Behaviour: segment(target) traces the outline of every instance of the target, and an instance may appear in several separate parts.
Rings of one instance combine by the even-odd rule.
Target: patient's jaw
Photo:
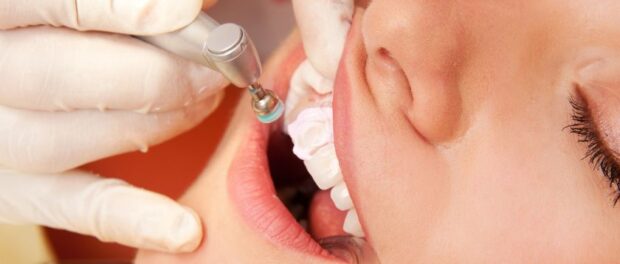
[[[585,159],[587,148],[567,127],[572,124],[571,96],[587,107],[604,145],[619,153],[620,104],[620,1],[606,0],[417,1],[413,0],[369,0],[365,10],[357,12],[334,86],[334,129],[338,159],[367,238],[383,263],[473,263],[613,263],[620,257],[620,208],[613,208],[614,191],[606,178]],[[266,244],[260,236],[249,235],[225,192],[225,172],[197,180],[183,201],[198,210],[207,225],[207,240],[196,253],[184,256],[164,256],[164,263],[190,261],[287,263],[296,257]],[[151,263],[163,256],[152,253],[141,253],[142,260]],[[606,61],[605,67],[592,66],[601,61]]]
[[[613,208],[613,190],[605,178],[582,158],[586,153],[586,146],[564,128],[572,123],[569,97],[577,95],[576,86],[587,93],[577,73],[581,67],[602,58],[617,62],[620,49],[620,2],[614,1],[480,1],[371,1],[351,35],[335,91],[335,129],[339,158],[368,237],[383,261],[392,264],[403,258],[423,262],[609,262],[617,259],[620,234],[620,217],[618,208]],[[610,88],[618,93],[620,86]],[[607,105],[618,111],[617,105]]]

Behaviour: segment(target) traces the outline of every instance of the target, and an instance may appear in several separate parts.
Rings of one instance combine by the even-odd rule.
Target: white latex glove
[[[346,37],[350,27],[354,10],[355,0],[292,0],[295,15],[300,32],[304,48],[307,58],[315,69],[325,78],[332,80],[335,78],[342,52],[344,48]]]
[[[307,59],[297,67],[292,77],[287,99],[285,118],[285,127],[294,121],[298,112],[314,101],[331,101],[331,96],[333,89],[333,84],[343,51],[347,35],[350,28],[355,6],[355,0],[292,0],[293,6],[298,26],[300,31],[304,49]]]
[[[203,4],[202,0],[46,0],[0,0],[0,223],[33,223],[94,236],[104,241],[112,241],[135,247],[172,252],[194,251],[202,239],[202,224],[195,213],[164,196],[133,187],[119,180],[102,178],[85,172],[70,170],[83,164],[110,156],[139,149],[145,151],[149,146],[166,140],[194,126],[215,109],[221,98],[221,90],[227,83],[218,73],[172,55],[124,34],[141,35],[169,32],[189,24],[198,14]]]

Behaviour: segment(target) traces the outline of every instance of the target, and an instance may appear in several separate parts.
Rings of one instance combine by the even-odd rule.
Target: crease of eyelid
[[[587,159],[595,171],[601,171],[603,177],[607,179],[614,194],[613,203],[614,207],[620,200],[620,174],[619,157],[616,151],[609,148],[604,140],[600,136],[600,131],[592,118],[590,110],[587,103],[577,88],[577,93],[569,98],[569,102],[572,108],[571,123],[563,128],[563,130],[568,128],[570,132],[578,136],[578,142],[586,145],[586,153],[581,159]]]

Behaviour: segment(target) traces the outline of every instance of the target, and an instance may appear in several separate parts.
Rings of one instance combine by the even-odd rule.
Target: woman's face
[[[335,90],[335,134],[339,157],[363,225],[379,257],[386,263],[397,263],[400,258],[424,262],[581,262],[600,263],[617,261],[620,243],[620,210],[613,207],[614,191],[607,179],[584,158],[590,143],[598,144],[611,163],[620,158],[617,138],[620,127],[620,66],[620,39],[620,1],[436,1],[376,0],[369,5],[351,34]],[[575,128],[591,128],[598,141],[578,142],[580,136],[570,133],[570,124]],[[574,121],[570,98],[582,109],[587,120]]]
[[[334,86],[334,130],[338,158],[367,239],[382,263],[509,262],[547,262],[610,263],[618,260],[620,243],[620,208],[613,207],[620,170],[616,164],[620,157],[620,3],[612,0],[468,1],[373,0],[356,14]],[[207,239],[195,255],[182,256],[180,260],[205,260],[238,262],[262,260],[279,263],[304,259],[320,262],[330,260],[267,239],[247,222],[243,212],[238,212],[238,199],[221,190],[235,189],[225,173],[209,176],[210,167],[185,198],[185,202],[200,211],[207,226]],[[153,260],[162,255],[142,253],[143,260]],[[175,257],[165,256],[167,262]]]

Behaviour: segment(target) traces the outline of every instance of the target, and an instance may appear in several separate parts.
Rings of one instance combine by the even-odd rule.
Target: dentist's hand
[[[119,180],[105,178],[72,169],[86,163],[110,156],[139,149],[144,150],[191,128],[214,110],[220,101],[222,88],[228,84],[218,73],[171,55],[127,35],[149,35],[172,31],[191,23],[203,6],[203,0],[52,0],[44,1],[22,0],[0,0],[0,223],[33,223],[94,236],[104,241],[112,241],[135,247],[172,252],[194,251],[202,239],[202,225],[195,213],[164,196],[133,187]]]
[[[344,47],[347,34],[350,28],[356,0],[292,0],[296,19],[301,35],[304,48],[308,60],[316,71],[325,78],[333,81],[335,77]]]
[[[332,95],[334,81],[345,44],[347,34],[350,28],[356,2],[355,0],[292,0],[296,19],[307,59],[298,66],[291,79],[291,87],[288,92],[285,117],[285,124],[287,125],[293,122],[300,105],[312,98],[322,97],[327,98]],[[357,0],[357,2],[366,2],[366,0]]]

